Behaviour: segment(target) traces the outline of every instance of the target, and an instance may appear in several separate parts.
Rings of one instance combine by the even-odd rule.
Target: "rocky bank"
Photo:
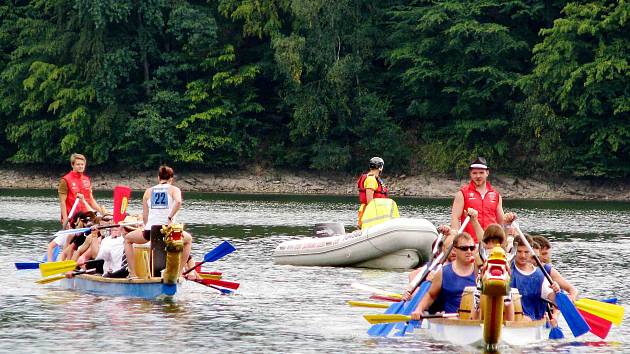
[[[215,173],[185,172],[176,171],[176,184],[184,191],[236,193],[324,194],[335,195],[356,195],[356,176],[336,174],[330,175],[307,172],[294,172],[273,170],[255,169],[251,171],[238,171]],[[540,180],[533,178],[519,178],[498,174],[491,174],[490,180],[494,187],[500,191],[505,198],[512,199],[597,200],[613,200],[630,201],[630,181],[592,182],[575,179],[553,180]],[[409,196],[425,198],[451,198],[461,185],[468,183],[468,179],[455,179],[442,176],[424,175],[411,176],[403,175],[392,176],[385,174],[384,179],[394,196]],[[40,168],[31,168],[4,166],[0,168],[0,189],[56,189],[60,177],[65,173],[61,170],[47,170]],[[156,182],[156,171],[104,171],[100,169],[89,169],[88,173],[92,180],[94,190],[110,190],[117,185],[126,185],[135,190],[142,190]]]

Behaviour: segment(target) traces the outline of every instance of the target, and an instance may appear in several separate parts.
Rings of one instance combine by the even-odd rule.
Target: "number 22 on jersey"
[[[162,189],[160,190],[153,190],[151,194],[151,208],[154,209],[168,209],[168,194],[167,190]]]

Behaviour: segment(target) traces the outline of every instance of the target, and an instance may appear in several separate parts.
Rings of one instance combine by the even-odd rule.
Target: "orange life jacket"
[[[370,174],[366,173],[362,174],[358,180],[357,185],[359,192],[359,199],[361,204],[367,204],[366,190],[364,187],[364,181]],[[385,187],[382,180],[380,177],[376,177],[377,182],[378,186],[374,193],[373,198],[388,198],[388,191],[386,185]]]

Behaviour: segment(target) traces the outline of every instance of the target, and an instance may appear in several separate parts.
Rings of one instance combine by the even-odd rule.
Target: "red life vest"
[[[358,180],[357,185],[359,192],[359,199],[361,204],[367,204],[366,190],[364,187],[364,182],[368,176],[375,176],[367,173],[366,174],[362,174]],[[387,188],[383,183],[381,177],[376,177],[377,182],[378,186],[376,190],[374,191],[373,198],[388,198],[388,192]]]
[[[464,211],[460,218],[460,222],[464,221],[466,217],[465,211],[469,208],[473,208],[478,211],[478,219],[481,226],[484,230],[492,223],[497,223],[497,208],[499,203],[500,197],[499,193],[493,189],[489,182],[486,182],[487,193],[483,199],[480,193],[476,190],[474,182],[472,180],[469,185],[463,187],[459,190],[463,194],[464,200]],[[475,242],[478,242],[474,229],[470,222],[464,230],[472,236],[473,236]]]
[[[89,177],[83,174],[76,172],[72,171],[63,176],[63,179],[67,182],[68,194],[66,200],[66,210],[69,215],[72,208],[77,197],[77,193],[83,194],[87,201],[92,200],[91,187],[91,183]],[[79,212],[85,212],[89,211],[84,202],[78,203],[74,216]]]

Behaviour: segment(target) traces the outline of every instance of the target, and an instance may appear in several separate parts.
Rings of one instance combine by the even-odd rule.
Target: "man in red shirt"
[[[510,223],[514,217],[513,213],[504,214],[502,203],[502,199],[499,193],[491,185],[487,180],[489,173],[489,169],[486,161],[483,157],[479,157],[469,165],[469,171],[471,180],[469,184],[462,187],[455,195],[453,204],[451,218],[451,228],[458,230],[466,216],[464,210],[472,208],[478,211],[478,219],[480,224],[484,230],[491,224],[495,223],[499,224]],[[470,223],[466,227],[465,231],[472,235],[475,242],[478,242],[475,231]]]
[[[92,209],[99,212],[103,215],[106,214],[105,209],[98,204],[93,197],[90,178],[84,174],[86,166],[86,160],[85,156],[81,154],[73,153],[70,159],[72,170],[61,178],[58,189],[61,213],[61,223],[65,229],[68,224],[68,217],[74,217],[80,213],[85,213]],[[79,200],[74,211],[73,215],[69,215],[74,205],[76,200]]]

